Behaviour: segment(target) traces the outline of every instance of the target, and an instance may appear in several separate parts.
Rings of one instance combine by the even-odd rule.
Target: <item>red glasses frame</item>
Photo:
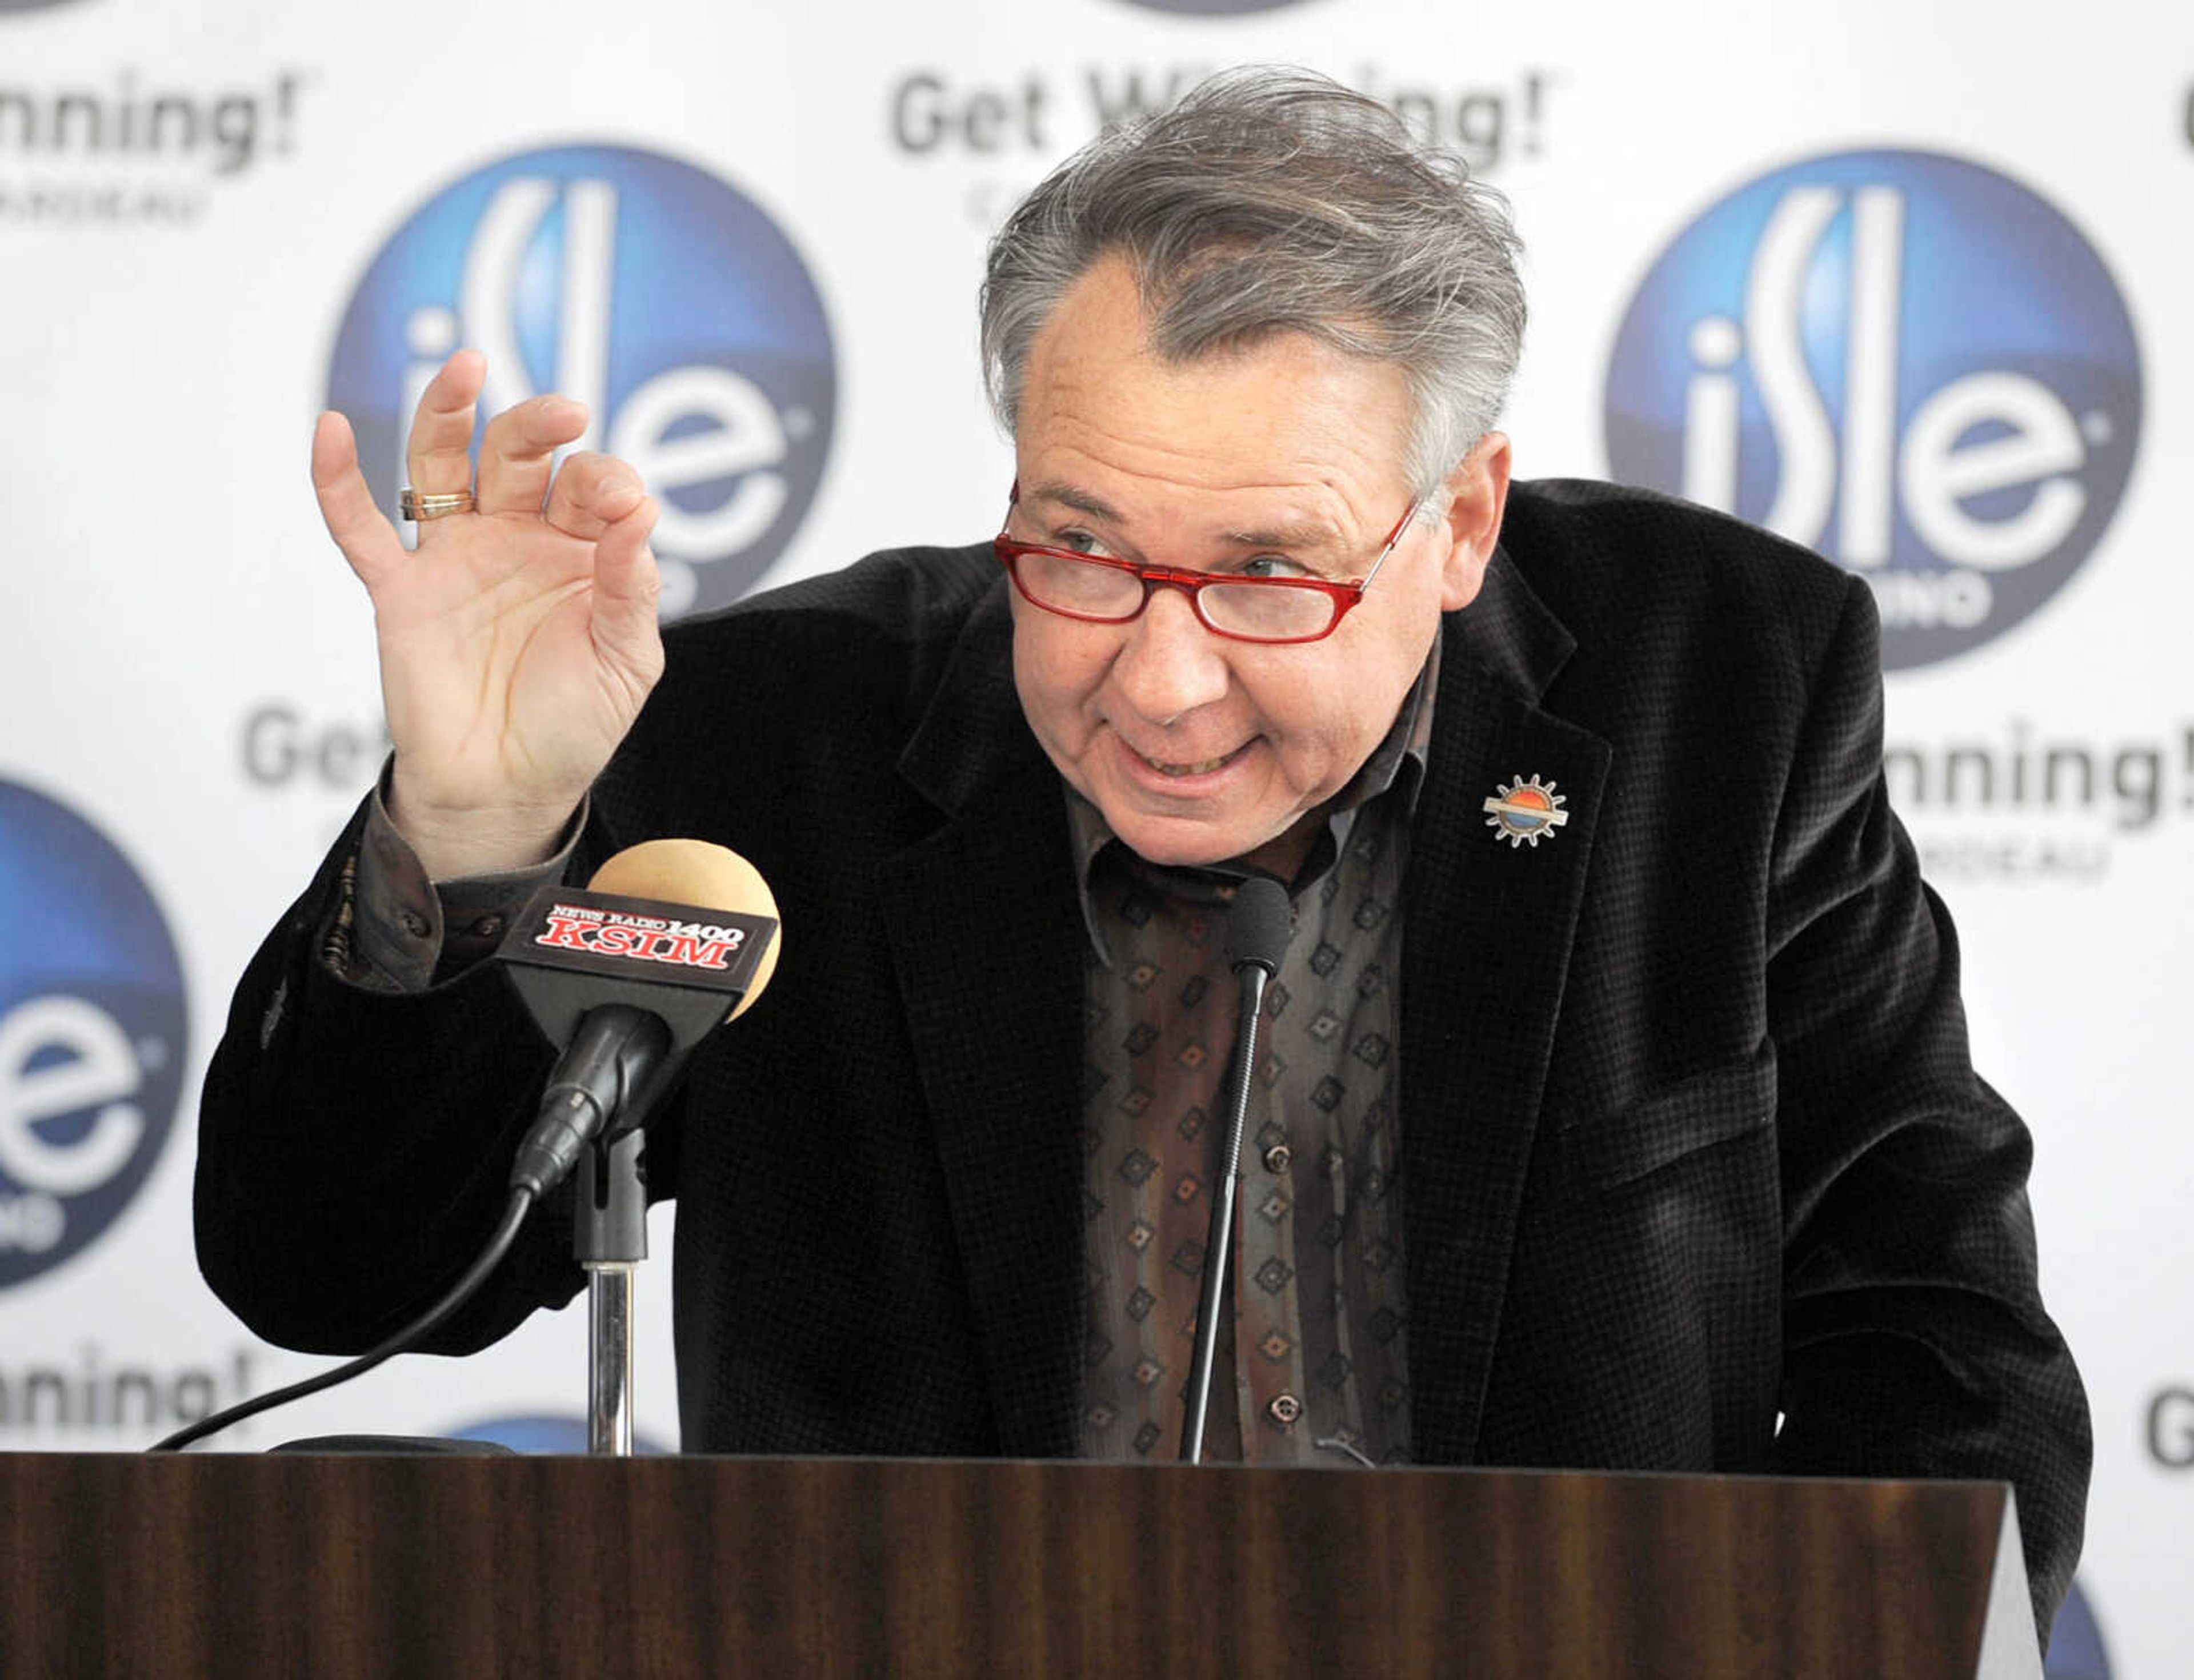
[[[1259,645],[1295,645],[1330,637],[1350,611],[1360,602],[1385,561],[1398,544],[1422,503],[1413,500],[1387,535],[1364,576],[1350,583],[1313,579],[1250,577],[1153,565],[1111,557],[1088,554],[1013,538],[1002,528],[993,541],[994,550],[1021,597],[1041,610],[1078,622],[1113,624],[1134,622],[1146,609],[1156,588],[1180,588],[1187,597],[1199,624],[1216,636]],[[1200,592],[1213,585],[1231,588],[1265,588],[1320,593],[1333,601],[1333,616],[1324,628],[1312,635],[1279,638],[1254,637],[1214,624],[1206,613]],[[1021,582],[1018,562],[1028,555],[1038,555],[1117,571],[1135,576],[1143,585],[1142,599],[1132,611],[1117,616],[1074,612],[1037,599]],[[1009,511],[1018,500],[1017,483],[1009,498]]]

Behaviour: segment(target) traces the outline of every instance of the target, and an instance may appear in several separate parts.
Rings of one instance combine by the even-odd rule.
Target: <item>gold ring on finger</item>
[[[420,522],[472,511],[475,506],[474,495],[469,490],[445,493],[421,493],[406,485],[400,490],[399,501],[400,515],[407,521]]]

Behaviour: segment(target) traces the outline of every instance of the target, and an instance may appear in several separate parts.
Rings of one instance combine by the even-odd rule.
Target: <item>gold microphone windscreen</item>
[[[687,838],[650,840],[623,850],[604,863],[588,883],[592,890],[781,921],[772,892],[758,870],[743,857],[720,845]],[[781,926],[772,934],[750,986],[727,1019],[735,1019],[758,999],[773,975],[781,946]]]

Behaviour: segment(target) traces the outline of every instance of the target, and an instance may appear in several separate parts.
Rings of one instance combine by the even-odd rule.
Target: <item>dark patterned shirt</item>
[[[1265,999],[1260,1054],[1247,1115],[1232,1274],[1232,1318],[1221,1326],[1204,1456],[1267,1463],[1406,1462],[1410,1444],[1397,1103],[1400,887],[1431,718],[1436,651],[1382,743],[1341,794],[1291,890],[1296,931]],[[1085,982],[1085,1262],[1088,1292],[1080,1453],[1090,1459],[1173,1458],[1179,1451],[1214,1188],[1224,1151],[1226,1068],[1234,1039],[1239,987],[1225,963],[1226,917],[1240,871],[1156,868],[1126,851],[1092,805],[1067,795],[1091,946]]]

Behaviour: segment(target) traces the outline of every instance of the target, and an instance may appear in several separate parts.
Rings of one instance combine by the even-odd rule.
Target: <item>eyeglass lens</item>
[[[1221,632],[1256,639],[1284,639],[1320,634],[1333,620],[1336,603],[1322,590],[1205,583],[1197,592],[1198,603],[1205,622]],[[1106,619],[1133,617],[1142,607],[1146,586],[1135,575],[1112,567],[1088,563],[1065,554],[1035,552],[1021,555],[1018,569],[1020,585],[1037,604],[1071,614]]]

